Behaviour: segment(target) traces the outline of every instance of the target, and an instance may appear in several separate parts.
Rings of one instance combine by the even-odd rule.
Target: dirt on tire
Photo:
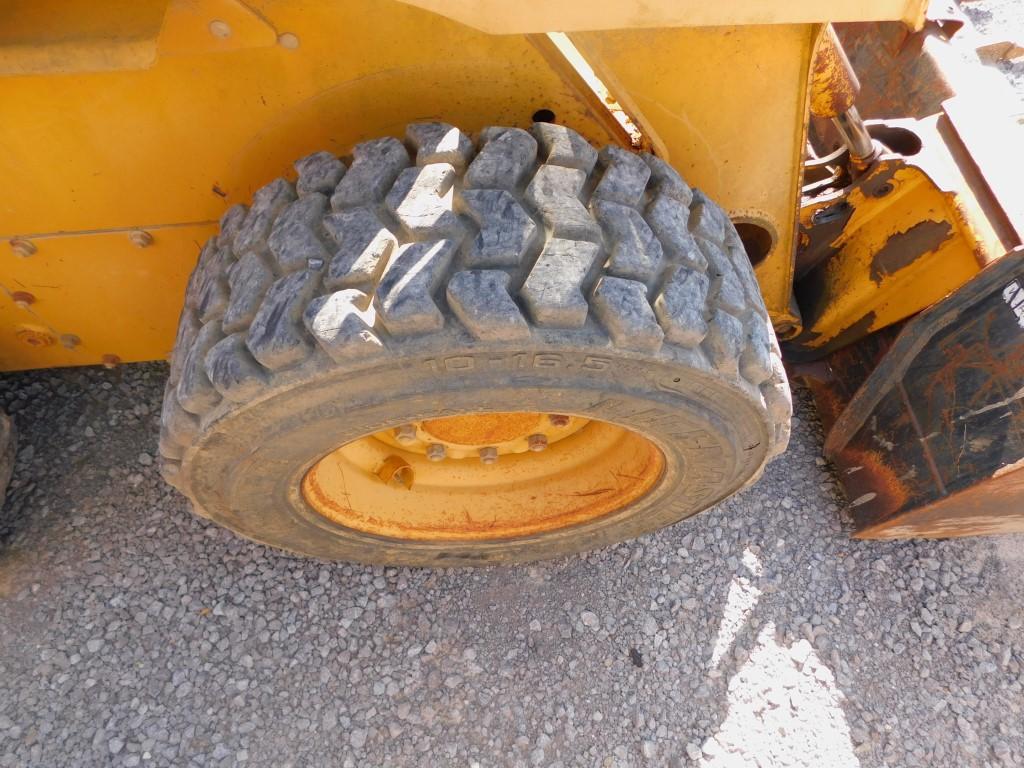
[[[297,180],[276,179],[255,193],[251,207],[235,205],[221,219],[221,231],[205,245],[188,286],[163,407],[160,448],[163,476],[192,499],[196,511],[259,541],[302,553],[367,562],[453,565],[529,560],[600,546],[657,528],[707,508],[752,481],[787,444],[792,400],[774,335],[743,244],[725,213],[657,157],[610,146],[598,151],[575,132],[554,124],[484,129],[476,140],[444,123],[410,124],[404,142],[388,137],[356,145],[350,159],[320,151],[296,162]],[[391,541],[352,532],[312,514],[295,489],[309,465],[347,440],[418,418],[488,410],[534,410],[585,415],[629,427],[651,438],[665,451],[668,467],[658,486],[630,508],[578,528],[510,541],[463,543]]]

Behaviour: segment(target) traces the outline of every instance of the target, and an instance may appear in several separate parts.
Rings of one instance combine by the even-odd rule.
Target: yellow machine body
[[[291,175],[291,161],[319,148],[346,154],[357,141],[400,132],[410,121],[440,119],[472,132],[491,124],[527,125],[541,109],[594,142],[629,144],[630,139],[545,32],[563,32],[638,126],[645,143],[726,208],[736,222],[750,222],[771,235],[755,271],[776,327],[799,328],[792,304],[793,273],[812,60],[828,20],[886,19],[920,23],[924,0],[865,0],[826,3],[759,0],[725,6],[687,0],[598,4],[572,0],[507,4],[453,0],[312,0],[300,4],[279,0],[144,0],[98,3],[82,0],[11,0],[0,24],[0,98],[6,118],[0,125],[0,237],[5,241],[0,302],[0,370],[164,359],[171,349],[186,278],[222,212],[276,175]]]

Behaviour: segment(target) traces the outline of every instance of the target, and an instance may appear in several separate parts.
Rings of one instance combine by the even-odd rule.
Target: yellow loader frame
[[[322,148],[344,154],[358,141],[401,132],[410,121],[440,119],[472,132],[492,124],[527,126],[540,111],[598,143],[644,143],[725,207],[735,222],[751,224],[759,254],[756,273],[772,318],[782,337],[801,330],[791,299],[812,65],[829,21],[900,19],[912,27],[922,22],[925,0],[748,0],[733,4],[686,0],[605,3],[484,0],[249,0],[8,0],[0,26],[0,148],[0,238],[6,241],[0,301],[0,370],[154,360],[169,354],[187,277],[222,212],[277,175],[290,175],[292,160]],[[593,88],[595,78],[610,92],[611,100]],[[619,105],[637,131],[624,129]]]

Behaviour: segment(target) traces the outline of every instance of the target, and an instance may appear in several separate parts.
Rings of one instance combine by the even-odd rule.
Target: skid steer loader
[[[159,446],[163,476],[203,515],[252,539],[311,556],[390,564],[457,565],[524,561],[602,546],[678,522],[748,486],[786,449],[792,413],[788,375],[808,381],[827,429],[826,450],[847,488],[858,537],[948,536],[1024,529],[1024,271],[1021,141],[998,75],[962,51],[962,17],[928,14],[925,0],[668,1],[498,0],[10,0],[0,18],[3,280],[0,368],[9,370],[170,359]]]

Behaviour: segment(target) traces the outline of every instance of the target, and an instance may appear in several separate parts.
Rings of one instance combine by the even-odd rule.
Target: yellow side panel
[[[832,349],[843,346],[848,340],[886,327],[924,309],[956,290],[978,273],[992,254],[1002,255],[1003,248],[964,184],[958,194],[941,187],[919,167],[882,160],[869,172],[887,180],[892,191],[880,198],[868,197],[860,187],[852,189],[845,201],[854,210],[839,236],[831,244],[836,254],[811,271],[798,288],[806,326],[796,341],[810,348]],[[813,227],[813,212],[802,212],[807,227]]]
[[[777,325],[793,322],[789,314],[793,264],[793,242],[800,188],[809,63],[821,27],[814,25],[765,26],[625,31],[575,34],[571,37],[586,58],[628,98],[670,162],[691,182],[724,207],[731,218],[748,220],[765,227],[775,235],[774,249],[755,269],[769,312]]]
[[[200,244],[217,231],[215,223],[152,229],[153,244],[140,249],[122,231],[39,239],[37,254],[23,260],[4,253],[3,291],[0,295],[0,370],[15,370],[42,367],[95,364],[111,354],[126,362],[165,357],[173,344],[185,284]]]
[[[487,32],[498,34],[673,27],[782,24],[860,21],[902,20],[915,27],[922,23],[929,0],[734,0],[730,2],[709,2],[705,0],[617,0],[613,2],[597,2],[591,0],[452,0],[402,0],[410,4],[431,10]]]
[[[0,16],[0,75],[77,70],[85,66],[98,70],[150,66],[156,58],[156,43],[167,5],[167,0],[105,0],[101,3],[89,0],[4,0]]]
[[[493,124],[528,126],[535,111],[545,109],[598,145],[622,140],[576,83],[555,70],[526,36],[492,36],[394,0],[258,0],[142,0],[128,30],[113,13],[87,23],[59,11],[69,1],[80,14],[85,0],[17,0],[24,13],[4,59],[15,71],[36,24],[44,47],[56,55],[84,49],[82,57],[51,59],[49,73],[0,76],[0,102],[11,119],[0,120],[0,241],[21,237],[37,249],[22,262],[10,247],[0,250],[2,286],[9,294],[34,285],[41,299],[26,310],[9,306],[0,338],[0,369],[98,363],[108,354],[126,361],[164,357],[171,345],[186,276],[194,264],[203,238],[230,204],[248,201],[255,189],[279,175],[293,175],[292,161],[320,148],[346,155],[357,142],[384,135],[401,136],[408,121],[441,119],[472,132]],[[634,108],[659,148],[688,179],[726,207],[730,215],[761,222],[775,233],[776,247],[756,271],[775,322],[787,322],[794,222],[807,97],[807,75],[817,24],[582,33],[571,36],[617,96]],[[96,61],[94,55],[104,36],[153,48],[153,61]],[[75,349],[40,343],[35,333],[76,334],[83,342]],[[157,242],[142,251],[127,240],[132,229],[152,231]],[[8,328],[26,321],[42,328],[20,336]],[[151,19],[162,2],[165,16],[158,28]]]
[[[552,70],[525,37],[492,37],[421,10],[386,0],[311,0],[301,3],[269,0],[250,4],[273,32],[269,39],[234,22],[233,34],[245,32],[257,47],[230,50],[208,28],[224,11],[224,0],[209,3],[207,16],[194,11],[207,0],[173,1],[166,10],[175,28],[153,27],[148,15],[138,22],[140,33],[158,36],[160,52],[151,67],[75,73],[0,77],[0,99],[7,119],[0,121],[0,242],[19,236],[33,242],[38,252],[23,261],[4,243],[0,252],[0,283],[8,294],[28,285],[40,294],[35,321],[6,300],[0,339],[0,369],[99,363],[107,353],[126,361],[163,358],[171,347],[185,282],[211,226],[232,203],[249,201],[254,190],[279,175],[295,176],[290,163],[314,150],[329,149],[345,155],[356,142],[384,135],[402,136],[408,121],[443,119],[473,132],[491,124],[529,125],[536,110],[545,108],[598,144],[616,140],[590,112],[586,100]],[[21,341],[12,328],[23,321],[82,337],[81,347],[69,351],[57,344],[38,346]],[[145,251],[131,245],[127,234],[138,227],[153,232],[157,242]],[[36,7],[24,21],[59,18],[58,3],[39,2],[53,7],[49,16]],[[96,28],[82,30],[85,47],[95,46]],[[211,50],[194,50],[205,35]]]
[[[0,95],[6,114],[18,117],[0,122],[0,173],[6,182],[0,194],[0,235],[176,223],[217,218],[233,202],[246,199],[256,186],[289,169],[290,162],[309,152],[323,148],[344,152],[358,141],[386,134],[402,135],[407,121],[441,117],[471,131],[495,123],[526,124],[537,109],[552,108],[560,122],[582,129],[598,142],[609,137],[595,134],[584,104],[546,65],[534,47],[522,37],[491,37],[434,15],[387,0],[312,0],[300,4],[283,1],[254,4],[278,32],[295,35],[299,48],[272,47],[160,56],[152,69],[0,78]]]

